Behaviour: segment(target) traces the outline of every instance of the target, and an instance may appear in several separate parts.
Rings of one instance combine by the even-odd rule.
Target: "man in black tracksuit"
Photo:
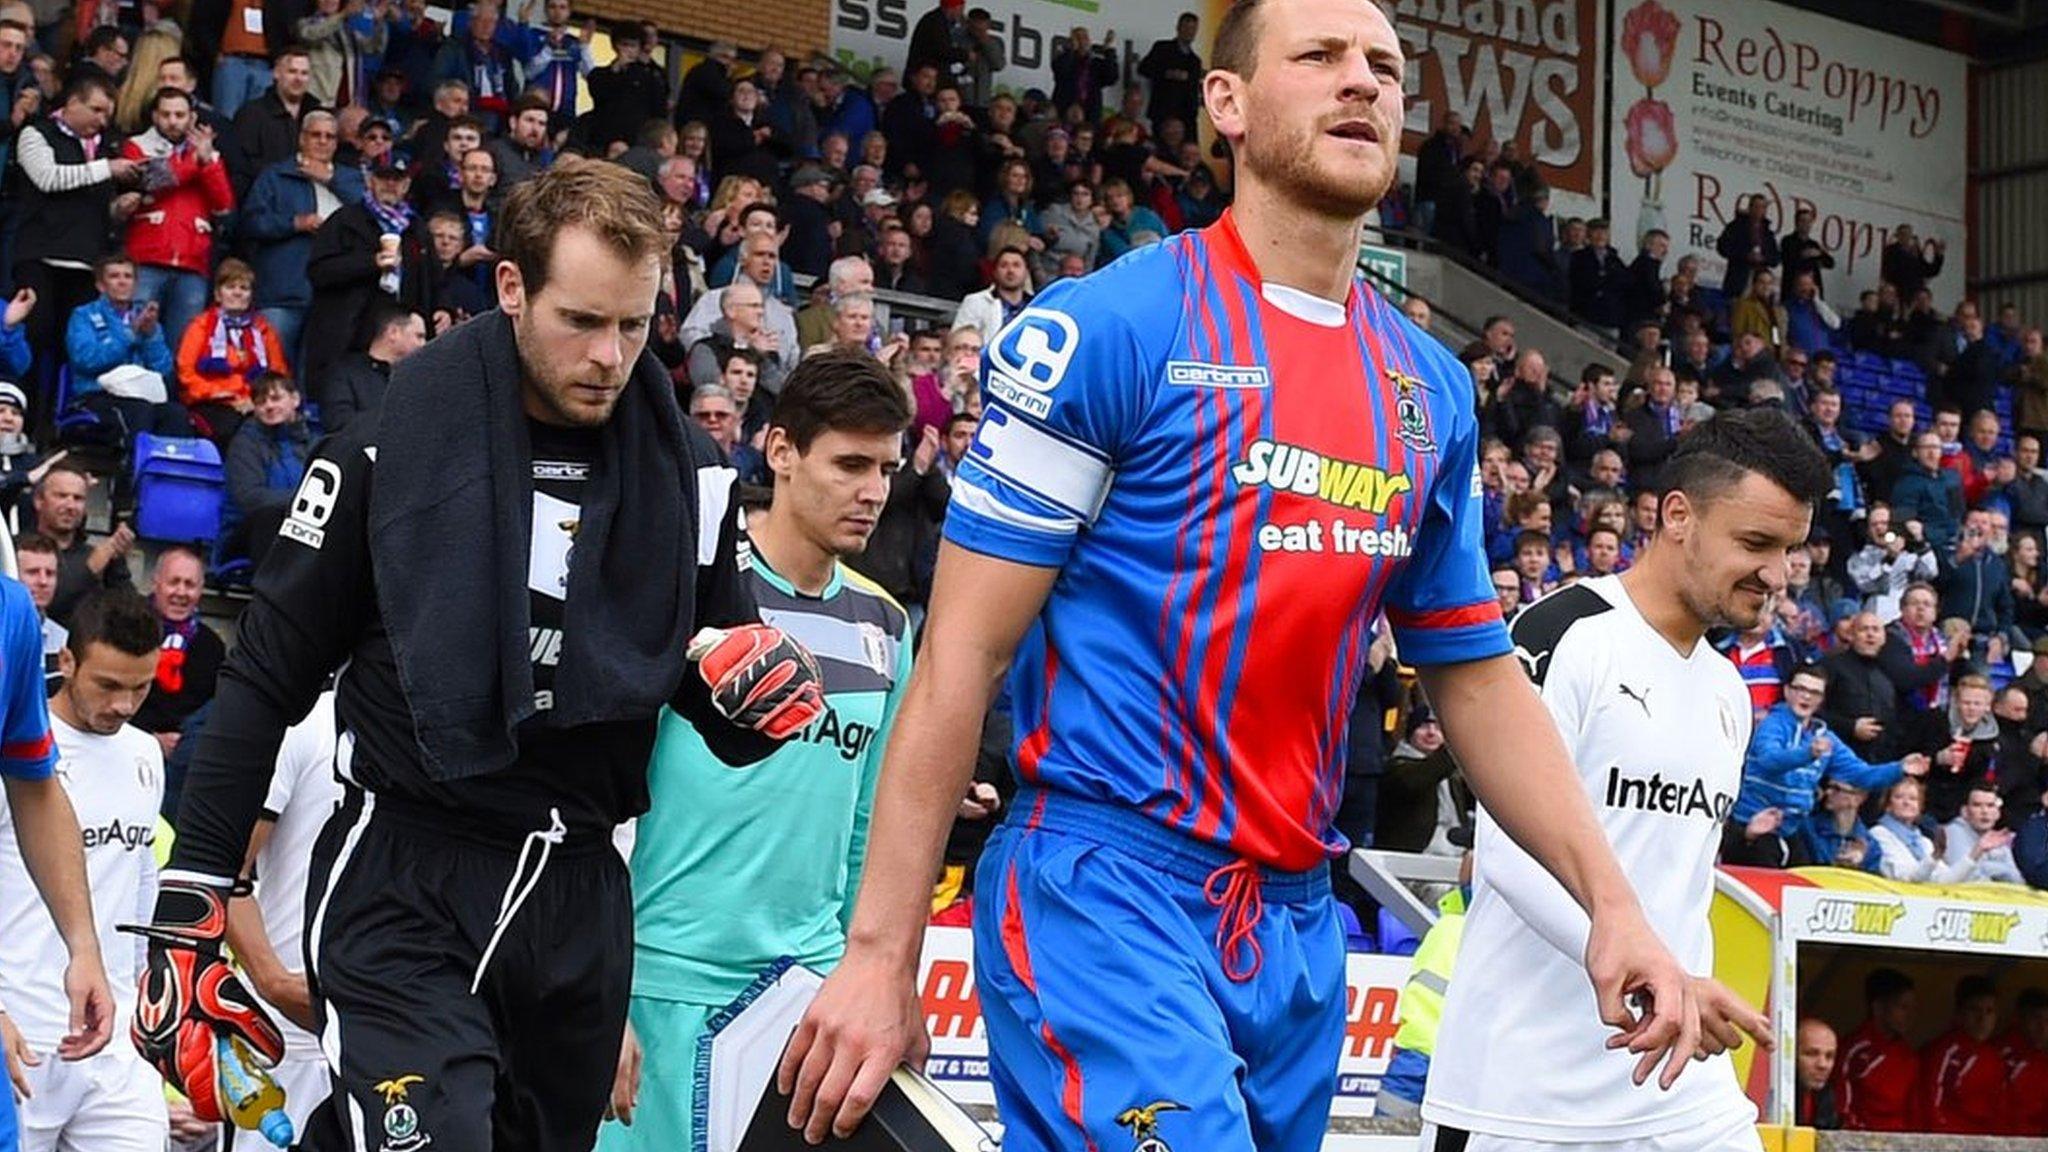
[[[180,837],[162,885],[134,1030],[137,1045],[207,1118],[218,1111],[212,1037],[223,1032],[275,1055],[275,1032],[218,955],[226,894],[242,863],[284,727],[304,715],[337,667],[338,772],[346,797],[316,844],[307,896],[306,970],[335,1086],[297,1145],[304,1149],[586,1152],[610,1091],[629,992],[632,912],[626,870],[610,842],[615,826],[647,809],[646,769],[660,705],[672,705],[728,764],[750,764],[823,712],[815,662],[782,634],[755,622],[732,472],[711,439],[682,418],[661,368],[645,351],[663,244],[658,203],[644,183],[617,167],[574,160],[521,186],[507,206],[506,262],[497,269],[500,306],[399,364],[382,411],[322,443],[259,575],[184,794]]]

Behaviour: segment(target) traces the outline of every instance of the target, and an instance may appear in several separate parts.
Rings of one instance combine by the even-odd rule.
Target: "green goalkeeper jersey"
[[[739,995],[760,970],[783,955],[825,971],[840,959],[866,846],[873,796],[887,730],[911,671],[911,634],[906,612],[876,584],[839,564],[821,596],[802,595],[756,554],[749,577],[762,619],[804,644],[819,662],[828,710],[769,758],[739,769],[717,760],[691,725],[664,708],[649,773],[651,809],[638,820],[631,860],[635,907],[634,996],[719,1006]]]

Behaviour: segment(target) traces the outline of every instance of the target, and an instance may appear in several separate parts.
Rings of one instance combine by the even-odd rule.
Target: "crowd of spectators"
[[[212,550],[162,551],[148,576],[176,661],[150,724],[169,752],[203,719],[220,641],[195,616],[198,591],[223,561],[259,558],[301,477],[314,436],[375,415],[400,360],[493,303],[494,233],[503,193],[568,154],[605,158],[642,174],[662,199],[672,245],[649,346],[671,373],[679,399],[753,484],[768,479],[758,440],[783,378],[806,354],[860,348],[889,366],[915,405],[909,448],[866,554],[852,562],[918,614],[927,590],[950,477],[977,424],[980,349],[1046,286],[1221,215],[1231,188],[1229,158],[1198,145],[1198,17],[1138,55],[1080,27],[1054,41],[1051,91],[1013,91],[988,12],[945,0],[918,19],[905,60],[856,74],[832,62],[717,44],[685,70],[652,24],[611,25],[605,64],[563,0],[474,0],[439,22],[417,1],[0,4],[0,125],[8,177],[0,196],[0,509],[14,518],[55,653],[68,612],[95,586],[128,581],[143,558],[121,507],[106,535],[85,532],[90,477],[70,449],[149,433],[211,439],[223,459],[229,493]],[[1589,367],[1569,389],[1500,316],[1463,349],[1482,425],[1485,533],[1495,589],[1508,615],[1564,583],[1625,570],[1656,525],[1658,474],[1683,430],[1731,406],[1773,405],[1802,422],[1835,465],[1838,484],[1758,628],[1714,638],[1748,683],[1757,723],[1723,858],[1750,865],[1834,864],[1903,879],[2048,885],[2048,660],[2048,470],[2048,349],[2008,306],[1989,324],[1973,300],[1937,313],[1931,288],[1945,253],[1902,226],[1882,255],[1883,282],[1849,311],[1829,304],[1824,279],[1835,263],[1803,211],[1780,233],[1765,195],[1748,196],[1718,239],[1727,274],[1712,286],[1662,231],[1616,239],[1606,221],[1554,218],[1547,193],[1510,144],[1480,147],[1453,114],[1420,147],[1415,182],[1382,208],[1383,223],[1436,237],[1612,338],[1626,368]],[[1354,718],[1342,829],[1353,841],[1448,854],[1471,805],[1427,705],[1413,700],[1386,639],[1374,645]],[[1927,394],[1893,404],[1883,427],[1856,428],[1835,376],[1856,352],[1911,363]],[[948,322],[895,315],[879,292],[958,302]],[[1428,305],[1409,298],[1403,310],[1427,330]]]
[[[1053,280],[1085,274],[1128,250],[1219,218],[1230,186],[1227,158],[1205,155],[1193,137],[1201,72],[1195,14],[1127,64],[1113,32],[1077,28],[1054,42],[1051,93],[1004,84],[1005,54],[987,11],[947,0],[921,15],[905,59],[858,71],[769,49],[747,62],[729,42],[671,68],[678,47],[650,23],[620,22],[600,35],[562,0],[476,0],[439,19],[417,0],[192,0],[178,4],[14,2],[0,8],[0,136],[9,176],[0,194],[0,382],[0,478],[0,508],[22,532],[38,526],[30,486],[51,461],[87,464],[111,483],[115,522],[126,525],[137,494],[125,480],[136,435],[208,439],[218,448],[229,488],[208,568],[255,558],[314,437],[374,412],[393,365],[424,342],[494,305],[494,220],[505,191],[567,154],[606,158],[644,174],[663,199],[674,244],[650,344],[673,375],[681,402],[726,443],[749,480],[765,479],[755,439],[783,378],[806,353],[860,345],[889,363],[918,405],[918,440],[978,408],[966,357]],[[939,488],[896,506],[871,566],[906,603],[922,600],[945,494],[942,469]],[[894,317],[875,289],[959,303],[950,321],[943,303]]]
[[[1484,432],[1481,467],[1495,588],[1508,615],[1561,584],[1625,569],[1655,524],[1658,473],[1683,429],[1728,407],[1774,406],[1802,424],[1833,463],[1837,482],[1757,628],[1713,637],[1748,685],[1756,721],[1742,788],[1724,837],[1723,861],[1760,866],[1837,865],[1910,881],[2006,883],[2048,888],[2048,659],[2048,581],[2042,569],[2048,488],[2040,457],[2048,428],[2048,361],[2041,334],[2005,305],[1991,324],[1970,298],[1937,313],[1930,284],[1943,270],[1944,246],[1900,225],[1882,253],[1882,280],[1847,317],[1826,302],[1824,277],[1835,263],[1803,208],[1781,233],[1767,195],[1745,196],[1717,240],[1726,271],[1718,287],[1703,286],[1696,256],[1670,262],[1670,237],[1652,229],[1625,261],[1605,221],[1553,218],[1548,194],[1511,145],[1479,145],[1453,114],[1422,144],[1411,198],[1382,208],[1382,219],[1434,237],[1607,336],[1627,365],[1620,372],[1595,364],[1568,390],[1557,385],[1541,350],[1519,347],[1513,322],[1496,316],[1460,355],[1472,372]],[[1892,402],[1881,426],[1856,427],[1836,374],[1854,357],[1871,356],[1923,386]],[[1439,811],[1438,831],[1463,814]]]

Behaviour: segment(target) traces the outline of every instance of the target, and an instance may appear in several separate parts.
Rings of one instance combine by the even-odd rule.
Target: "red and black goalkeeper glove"
[[[821,673],[812,655],[801,645],[776,628],[758,623],[726,629],[705,628],[697,633],[687,649],[688,658],[698,663],[701,676],[710,687],[713,704],[721,715],[739,725],[779,740],[793,736],[825,712]]]
[[[161,881],[153,924],[124,926],[124,930],[146,936],[148,956],[130,1032],[135,1048],[174,1087],[186,1095],[198,1119],[215,1123],[223,1120],[216,1060],[217,1035],[238,1037],[263,1064],[275,1065],[283,1056],[282,1034],[220,954],[226,929],[228,889],[186,880]]]

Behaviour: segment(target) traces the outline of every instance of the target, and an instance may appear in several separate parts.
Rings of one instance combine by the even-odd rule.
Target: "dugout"
[[[1911,975],[1920,990],[1921,1016],[1910,1039],[1921,1044],[1948,1027],[1950,989],[1965,975],[1986,975],[1998,982],[2003,1016],[2022,987],[2048,988],[2048,894],[2008,885],[1979,884],[1946,886],[1894,882],[1865,873],[1835,868],[1776,870],[1725,867],[1719,871],[1713,911],[1717,977],[1753,1003],[1765,1004],[1778,1039],[1778,1053],[1763,1057],[1750,1045],[1736,1054],[1737,1071],[1766,1123],[1790,1124],[1795,1096],[1793,1061],[1797,1020],[1808,1015],[1830,1021],[1844,1036],[1863,1019],[1862,991],[1864,974],[1882,965]]]

